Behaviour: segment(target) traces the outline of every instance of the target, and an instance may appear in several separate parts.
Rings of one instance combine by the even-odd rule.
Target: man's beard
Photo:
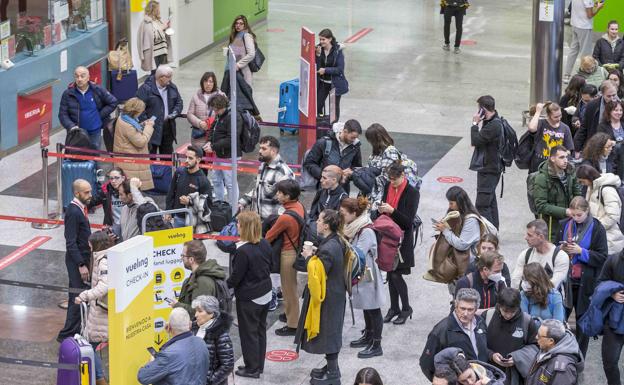
[[[259,157],[258,158],[260,162],[268,163],[272,160],[269,156],[265,156],[259,155]]]

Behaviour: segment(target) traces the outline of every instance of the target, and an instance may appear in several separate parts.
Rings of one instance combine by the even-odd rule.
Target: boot
[[[322,376],[318,377],[312,377],[310,383],[313,385],[339,385],[341,384],[340,380],[341,376],[339,368],[337,359],[335,360],[327,361],[327,370]]]
[[[383,320],[384,323],[388,323],[392,321],[393,318],[401,314],[400,313],[400,312],[401,311],[390,308],[387,313]]]
[[[406,323],[408,316],[411,320],[412,316],[413,310],[411,307],[407,310],[404,310],[400,312],[399,317],[396,318],[392,323],[396,325],[400,325]]]
[[[350,347],[353,348],[367,347],[371,343],[372,337],[372,331],[364,329],[362,333],[362,336],[358,339],[350,342]]]
[[[104,378],[100,378],[102,379],[97,379],[96,381],[96,385],[108,385],[107,380]]]
[[[358,358],[364,359],[383,355],[383,351],[381,347],[381,340],[379,339],[373,339],[366,349],[359,352],[358,354]]]
[[[311,370],[310,375],[312,377],[322,377],[327,371],[327,365],[322,366],[324,367],[319,368],[315,368]]]

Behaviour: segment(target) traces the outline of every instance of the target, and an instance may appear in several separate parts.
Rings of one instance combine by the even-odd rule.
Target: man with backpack
[[[495,108],[495,99],[489,95],[485,95],[476,99],[479,109],[473,117],[471,129],[471,145],[475,147],[469,169],[477,172],[477,193],[475,201],[475,205],[480,214],[487,219],[498,229],[499,225],[498,209],[495,191],[503,169],[503,165],[500,155],[500,139],[503,129],[503,125]]]
[[[215,259],[206,259],[207,251],[201,240],[192,240],[184,243],[183,250],[181,255],[184,268],[191,271],[191,275],[184,280],[178,300],[171,299],[170,306],[174,307],[181,307],[187,310],[193,319],[195,311],[191,305],[193,300],[201,295],[215,296],[221,302],[225,299],[223,291],[219,287],[226,288],[225,294],[227,291],[227,286],[225,282],[226,274],[223,268],[219,265]]]
[[[212,187],[204,173],[199,166],[203,153],[201,149],[195,146],[191,145],[187,147],[186,158],[186,167],[180,167],[176,169],[166,198],[166,210],[170,210],[187,207],[193,204],[190,194],[197,192],[201,195],[205,195],[210,199],[212,196]],[[174,215],[174,227],[181,227],[185,226],[185,218],[186,214],[183,213]],[[168,215],[166,220],[171,219]]]
[[[339,210],[341,201],[348,196],[348,194],[341,185],[340,182],[343,176],[340,166],[330,165],[323,169],[320,180],[320,188],[313,199],[309,213],[309,217],[310,221],[316,221],[322,211],[326,209]]]
[[[529,247],[521,252],[516,260],[516,265],[512,273],[511,280],[511,287],[519,289],[521,284],[523,274],[524,266],[530,263],[536,262],[543,266],[549,276],[554,287],[558,288],[567,277],[569,266],[569,258],[567,254],[548,240],[548,226],[544,220],[537,219],[530,222],[526,225],[526,232],[525,239]]]
[[[342,130],[338,133],[331,131],[316,142],[310,150],[303,162],[303,167],[312,177],[320,182],[322,175],[322,171],[329,165],[334,165],[339,167],[342,171],[342,186],[347,193],[349,192],[350,178],[355,168],[362,166],[361,153],[361,144],[359,140],[362,130],[360,123],[357,120],[351,119],[346,121]]]
[[[480,311],[479,309],[476,314],[481,314],[483,310],[494,307],[497,303],[498,295],[501,290],[507,286],[502,275],[503,258],[497,251],[489,251],[482,254],[476,261],[477,270],[459,279],[456,286],[456,292],[463,288],[471,288],[475,289],[479,292],[481,299]]]

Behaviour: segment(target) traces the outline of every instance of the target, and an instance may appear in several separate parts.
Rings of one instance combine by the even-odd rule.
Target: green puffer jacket
[[[187,278],[183,282],[178,302],[174,307],[182,307],[188,311],[192,319],[194,315],[194,310],[191,306],[192,301],[200,295],[205,295],[216,296],[216,288],[215,279],[226,279],[226,274],[223,268],[213,259],[209,259],[203,263]]]
[[[581,189],[576,176],[574,166],[569,163],[566,170],[567,178],[567,186],[563,185],[552,165],[546,159],[539,167],[534,183],[534,198],[535,204],[539,217],[545,220],[549,227],[550,231],[550,241],[554,241],[559,230],[560,225],[559,221],[566,218],[566,211],[573,197],[577,196],[581,196]]]

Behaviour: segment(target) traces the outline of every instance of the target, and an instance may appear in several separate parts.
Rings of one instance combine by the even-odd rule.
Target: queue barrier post
[[[180,209],[165,210],[146,214],[142,219],[141,226],[142,234],[145,234],[146,230],[147,219],[154,217],[173,214],[182,213],[186,213],[185,222],[186,227],[191,225],[191,217],[193,214],[192,210],[188,208],[178,208]]]
[[[57,201],[56,211],[59,218],[63,215],[62,198],[63,191],[62,184],[62,158],[57,158],[57,177],[56,181]],[[62,143],[58,142],[56,145],[56,153],[62,153],[64,146]]]
[[[58,213],[49,213],[48,190],[48,151],[47,147],[41,147],[42,167],[42,181],[43,207],[42,209],[43,213],[42,217],[50,219],[56,219]],[[42,230],[46,230],[53,229],[59,227],[59,224],[39,223],[31,223],[31,227],[37,229]]]

